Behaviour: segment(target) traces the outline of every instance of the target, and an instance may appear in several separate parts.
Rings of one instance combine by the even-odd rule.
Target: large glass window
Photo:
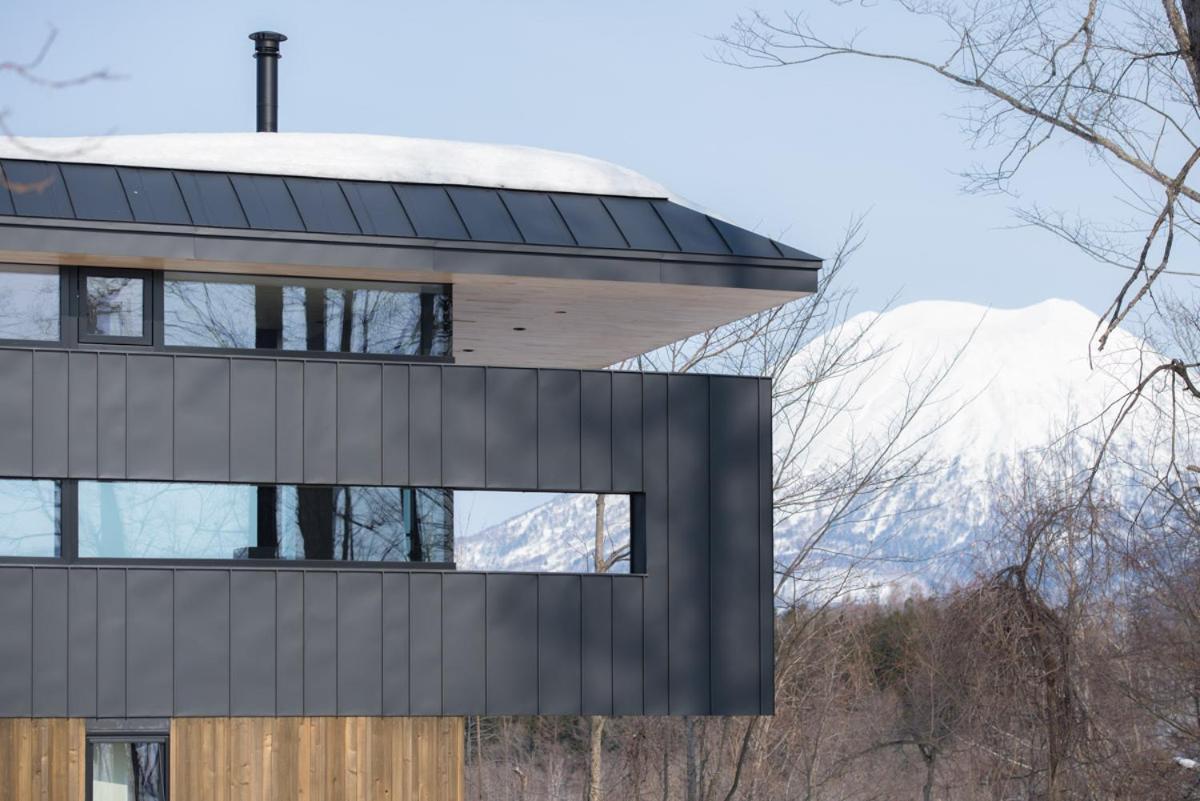
[[[81,341],[109,341],[141,344],[149,341],[148,320],[148,277],[144,273],[115,271],[85,270],[80,273],[80,301],[81,305],[80,336]]]
[[[59,482],[50,480],[0,480],[0,557],[56,557],[61,555],[61,535],[60,520],[61,494]]]
[[[60,282],[58,269],[51,267],[16,265],[0,265],[0,339],[14,340],[55,341],[60,340]]]
[[[80,482],[78,492],[79,555],[85,558],[150,559],[261,559],[396,562],[451,562],[453,558],[452,494],[440,489],[384,487],[315,487],[133,482]]]
[[[135,741],[107,738],[92,738],[88,744],[90,752],[89,771],[90,775],[88,801],[167,801],[167,744],[165,739]]]
[[[450,351],[450,321],[449,298],[440,286],[270,277],[167,273],[164,277],[164,342],[165,346],[284,350],[395,355],[448,355]]]

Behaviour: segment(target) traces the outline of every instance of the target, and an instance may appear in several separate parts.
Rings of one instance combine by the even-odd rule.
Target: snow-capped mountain
[[[998,486],[1025,461],[1062,457],[1060,446],[1068,429],[1077,431],[1066,469],[1085,469],[1094,455],[1088,439],[1099,437],[1114,420],[1118,405],[1138,374],[1139,360],[1154,359],[1138,338],[1120,330],[1089,365],[1088,342],[1099,318],[1073,301],[1049,300],[1023,309],[999,310],[961,302],[923,301],[879,313],[862,313],[807,346],[791,360],[776,388],[803,387],[831,353],[852,349],[854,366],[822,384],[801,403],[777,405],[775,425],[776,472],[808,499],[776,519],[776,559],[781,565],[789,562],[821,528],[839,501],[828,492],[833,476],[861,477],[881,451],[893,454],[892,472],[914,463],[920,477],[862,495],[821,540],[821,552],[834,558],[871,560],[875,575],[932,574],[940,557],[962,553],[989,523]],[[460,567],[508,570],[587,570],[594,536],[595,504],[591,496],[559,496],[549,503],[458,541],[455,554]],[[1161,444],[1152,407],[1146,403],[1122,429],[1114,445],[1128,462],[1149,464]],[[606,517],[611,542],[628,539],[628,505],[624,498],[609,500]],[[804,442],[796,455],[786,455],[788,442]]]

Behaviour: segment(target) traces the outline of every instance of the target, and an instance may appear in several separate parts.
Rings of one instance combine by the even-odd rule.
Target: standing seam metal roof
[[[363,235],[715,255],[798,262],[811,269],[820,258],[665,199],[426,184],[397,183],[5,159],[0,161],[0,215],[349,235]]]

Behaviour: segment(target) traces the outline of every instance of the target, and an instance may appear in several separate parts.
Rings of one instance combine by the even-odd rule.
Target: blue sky
[[[106,66],[124,78],[60,91],[35,88],[0,74],[0,104],[9,110],[8,125],[21,136],[253,130],[254,98],[251,31],[268,27],[288,34],[281,69],[281,130],[362,132],[522,144],[583,153],[637,169],[711,211],[812,252],[829,255],[851,215],[867,213],[868,240],[846,278],[858,291],[855,310],[876,309],[891,300],[956,299],[1009,308],[1061,296],[1101,311],[1122,277],[1039,231],[1014,228],[1013,206],[1036,202],[1071,212],[1119,216],[1112,177],[1071,144],[1048,146],[1011,196],[964,196],[958,173],[992,155],[970,147],[953,115],[965,98],[936,78],[897,66],[833,59],[809,67],[747,72],[714,62],[709,36],[725,31],[746,6],[724,0],[565,2],[227,2],[9,0],[0,14],[0,59],[21,60],[34,54],[52,24],[61,34],[42,71],[49,77],[68,77]],[[935,44],[938,35],[884,8],[835,7],[803,0],[823,30],[849,32],[865,25],[867,41]]]

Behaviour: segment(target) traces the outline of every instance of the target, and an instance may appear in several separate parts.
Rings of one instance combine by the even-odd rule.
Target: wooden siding
[[[15,718],[0,720],[0,799],[7,801],[84,801],[85,765],[85,743],[84,722],[79,719],[43,719]]]
[[[463,797],[464,733],[462,718],[413,718],[312,717],[306,718],[195,718],[174,720],[171,729],[171,801],[273,801],[277,799],[303,799],[307,801],[460,801]]]

